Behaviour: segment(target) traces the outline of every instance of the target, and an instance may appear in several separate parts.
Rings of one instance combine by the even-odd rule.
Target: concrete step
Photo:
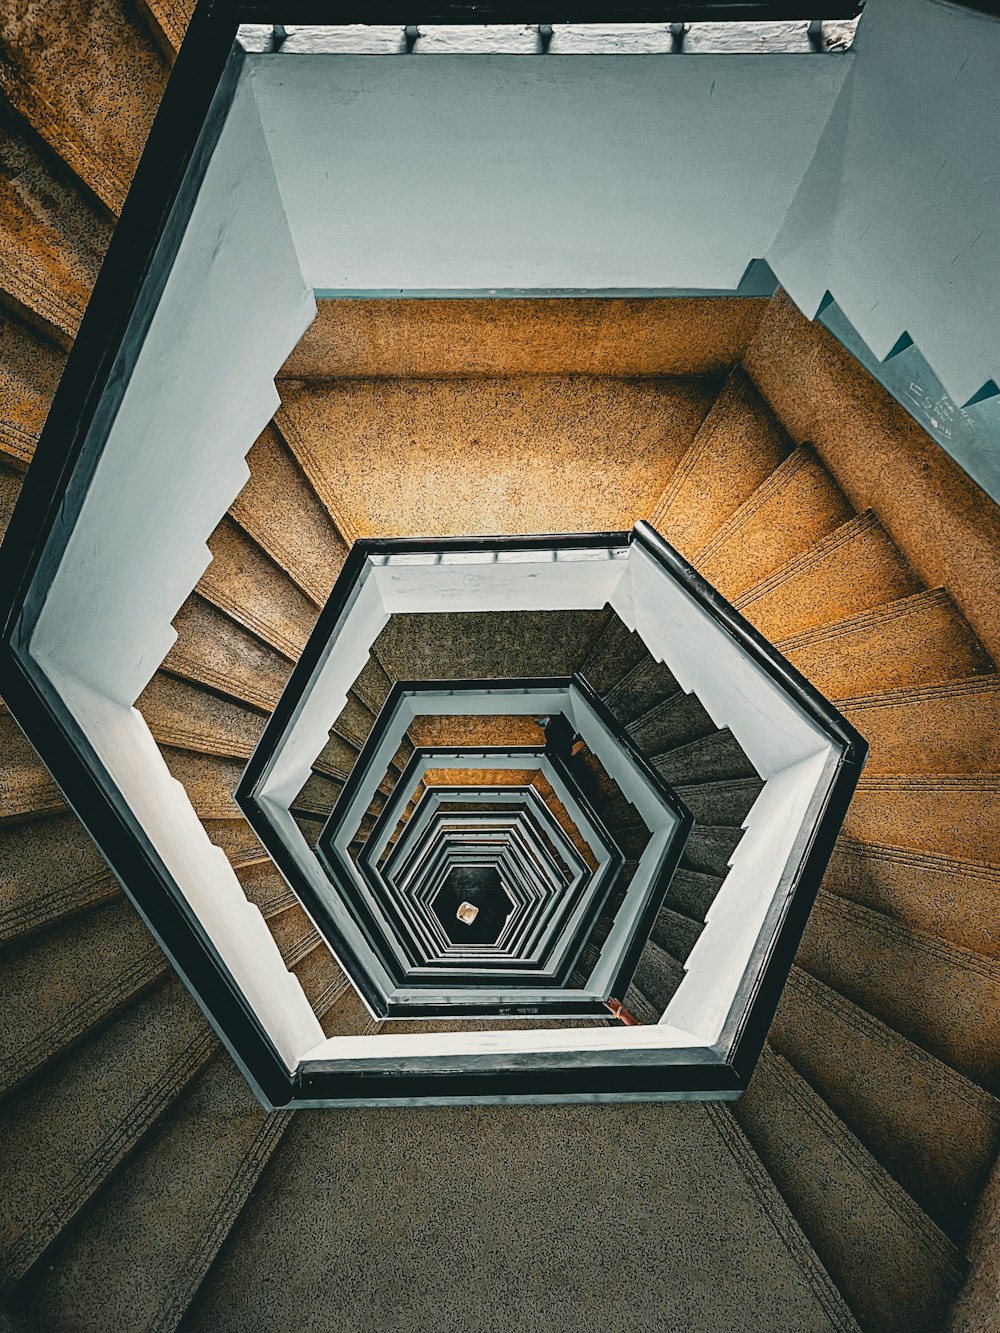
[[[727,728],[712,733],[690,743],[651,757],[651,761],[659,773],[670,783],[679,785],[736,779],[752,779],[758,776],[739,745]]]
[[[1000,777],[992,774],[872,774],[863,774],[845,820],[844,832],[864,843],[899,845],[916,851],[965,858],[971,849],[989,865],[1000,865],[1000,822],[996,817],[1000,791]]]
[[[729,825],[715,826],[697,823],[692,831],[685,848],[681,864],[684,868],[721,877],[725,875],[734,852],[742,836],[742,829]]]
[[[771,641],[776,642],[910,596],[921,589],[922,584],[870,509],[836,527],[734,599],[735,606]]]
[[[67,349],[77,330],[110,239],[112,224],[104,209],[87,198],[66,168],[9,110],[0,113],[0,287],[5,304]]]
[[[328,817],[343,788],[343,784],[321,773],[313,772],[291,805],[295,813],[306,813],[324,818]]]
[[[845,835],[839,840],[824,881],[825,889],[889,916],[912,930],[946,939],[957,946],[1000,959],[1000,868],[961,858],[914,851],[904,847],[862,843]]]
[[[166,65],[146,26],[131,7],[120,0],[94,0],[83,23],[74,0],[52,0],[41,16],[19,14],[4,25],[0,50],[4,65],[3,92],[7,100],[113,214],[120,211],[166,82]]]
[[[683,964],[700,936],[704,922],[695,921],[665,905],[658,914],[651,933],[651,940],[677,962]],[[647,996],[651,999],[661,998],[652,994],[646,989]]]
[[[1000,1145],[1000,1105],[993,1097],[800,968],[793,968],[768,1038],[772,1046],[792,1063],[837,1115],[943,1231],[958,1245]]]
[[[18,823],[44,815],[62,811],[65,807],[62,795],[11,716],[3,713],[0,717],[0,826]]]
[[[2,1278],[0,1297],[7,1294],[135,1148],[219,1046],[202,1014],[179,981],[171,978],[142,997],[6,1101],[0,1167]]]
[[[264,712],[225,698],[162,672],[157,672],[135,704],[159,744],[203,754],[232,758],[247,759],[253,751],[268,718]]]
[[[928,935],[920,934],[871,909],[820,890],[797,956],[799,965],[828,986],[969,1079],[995,1094],[1000,1086],[1000,963]]]
[[[618,616],[609,609],[580,666],[581,673],[596,692],[604,696],[633,669],[648,659],[648,651],[640,636],[627,628]]]
[[[2,1036],[0,1043],[0,1094],[26,1081],[44,1064],[55,1057],[112,1014],[127,1006],[166,972],[167,963],[161,951],[129,901],[117,897],[51,929],[9,947],[3,953],[4,994]]]
[[[678,693],[630,724],[626,729],[630,737],[646,756],[657,756],[676,750],[693,742],[702,740],[717,732],[718,728],[695,695]]]
[[[766,1046],[748,1090],[732,1110],[826,1271],[839,1288],[863,1328],[874,1333],[937,1333],[966,1267],[956,1248],[885,1170],[786,1059]]]
[[[164,56],[171,62],[179,49],[194,7],[194,0],[139,0],[137,10],[145,20],[150,32]]]
[[[603,695],[604,701],[620,725],[624,726],[649,712],[667,699],[679,694],[680,688],[674,676],[662,662],[656,662],[648,655],[614,686]]]
[[[654,376],[721,375],[738,359],[763,313],[763,303],[754,299],[596,298],[573,300],[522,297],[490,299],[381,299],[377,300],[322,299],[317,302],[317,317],[279,372],[279,378],[303,379],[356,378],[374,379],[485,378],[512,376]]]
[[[651,939],[644,946],[627,995],[637,991],[645,1003],[643,1012],[633,1009],[634,1013],[644,1021],[658,1022],[662,1014],[683,978],[684,972],[682,961],[677,959],[660,944]],[[626,1007],[633,1008],[626,997]]]
[[[676,783],[673,788],[693,813],[697,821],[715,825],[727,825],[740,830],[764,785],[761,779],[754,777],[693,784]]]
[[[573,528],[582,531],[621,531],[651,510],[710,407],[716,384],[706,377],[620,377],[546,374],[505,377],[277,379],[282,402],[276,422],[343,537],[436,534],[554,532],[565,529],[568,494],[572,496]]]
[[[703,921],[721,885],[723,876],[680,867],[672,878],[665,902],[666,906],[695,921]]]
[[[348,742],[360,752],[375,723],[375,716],[352,690],[348,692],[347,702],[331,727],[331,734],[336,734]]]
[[[197,594],[192,594],[173,621],[178,638],[164,660],[163,669],[196,684],[204,685],[222,694],[270,713],[274,708],[291,672],[292,661],[274,650],[228,615]]]
[[[6,312],[0,311],[0,457],[15,468],[22,469],[30,462],[65,360],[65,352],[46,337]]]
[[[398,680],[517,678],[572,675],[577,669],[589,644],[604,621],[604,612],[588,610],[518,611],[497,615],[487,612],[415,613],[395,615],[376,641],[375,650],[388,675]]]
[[[698,554],[697,569],[729,600],[733,600],[810,547],[852,516],[850,505],[813,451],[805,446],[794,451],[732,515]]]
[[[258,863],[269,861],[269,856],[249,826],[243,821],[224,819],[216,821],[208,818],[201,820],[211,841],[217,845],[226,853],[231,865],[237,869]]]
[[[0,943],[6,943],[51,926],[62,920],[119,895],[119,887],[103,859],[73,814],[66,812],[14,826],[0,828]]]
[[[7,995],[0,1053],[0,1094],[31,1077],[40,1066],[59,1055],[112,1014],[126,1007],[167,972],[167,960],[129,901],[121,896],[4,950],[3,957]],[[319,942],[315,930],[286,883],[270,863],[261,863],[238,872],[248,899],[260,908],[288,966],[298,963]]]
[[[377,654],[373,651],[352,686],[353,691],[367,708],[374,714],[378,715],[395,681],[386,670]]]
[[[761,332],[744,365],[795,440],[811,440],[858,510],[874,508],[904,556],[928,586],[946,586],[994,658],[1000,657],[1000,603],[996,595],[999,532],[997,509],[971,479],[819,321],[808,321],[783,293],[772,301]]]
[[[791,448],[787,434],[745,373],[737,366],[710,410],[692,444],[672,476],[650,516],[650,524],[688,559],[693,559],[715,533],[779,465]]]
[[[17,465],[10,462],[5,458],[0,458],[0,542],[4,537],[21,489],[22,479],[22,471]]]
[[[203,821],[235,820],[245,829],[244,818],[232,795],[238,784],[245,766],[243,761],[168,747],[161,745],[161,751],[170,772],[184,787],[197,815]]]
[[[158,1113],[168,1111],[154,1133],[142,1138],[153,1122],[144,1105],[117,1133],[113,1129],[80,1171],[56,1157],[69,1187],[64,1198],[50,1196],[61,1220],[88,1200],[87,1169],[101,1182],[113,1174],[113,1179],[87,1209],[84,1225],[69,1229],[19,1288],[14,1309],[39,1327],[68,1329],[107,1319],[109,1310],[133,1329],[175,1328],[246,1200],[289,1117],[263,1113],[235,1065],[221,1052],[199,1076],[217,1045],[206,1030],[180,1054],[174,1070],[159,1071],[164,1062],[158,1046],[150,1058],[168,1096],[153,1105]],[[315,950],[295,969],[308,995],[322,975],[325,987],[316,1004],[329,1036],[344,1030],[346,980],[329,957]],[[64,1063],[71,1089],[100,1073],[101,1037]],[[101,1032],[117,1036],[116,1056],[141,1089],[145,1081],[129,1062],[132,1011]],[[172,1043],[160,1040],[168,1055],[186,1030],[169,984],[153,993],[162,1008],[167,1001]],[[42,1250],[49,1239],[43,1209],[40,1224],[20,1237],[20,1251]],[[157,1039],[160,1017],[144,999],[136,1015],[151,1040]],[[33,1099],[46,1112],[45,1094],[55,1092],[56,1110],[67,1101],[65,1088],[54,1078]],[[51,1122],[57,1141],[44,1137],[46,1115],[37,1116],[40,1140],[58,1151],[66,1112]],[[121,1267],[120,1280],[109,1283],[108,1262]],[[65,1146],[72,1153],[87,1142],[72,1136]],[[325,965],[303,976],[313,958]],[[116,1136],[124,1140],[122,1151],[114,1153]],[[49,1186],[64,1184],[57,1172]],[[120,1164],[137,1142],[139,1150]],[[119,1097],[118,1105],[128,1107],[128,1097]],[[153,1083],[147,1097],[159,1091]]]
[[[867,768],[868,774],[989,773],[1000,771],[1000,676],[992,675],[940,684],[836,699],[837,706],[868,740],[871,748]]]
[[[775,646],[829,698],[866,691],[875,692],[914,688],[989,673],[994,669],[990,658],[943,588],[919,593],[831,624],[777,642]]]
[[[325,822],[325,817],[314,816],[301,811],[296,811],[293,815],[295,822],[310,848],[314,848]]]
[[[224,518],[207,541],[213,559],[197,585],[198,593],[291,661],[296,661],[313,627],[317,614],[315,605],[278,566],[273,563],[247,534],[230,519]]]
[[[236,1065],[221,1051],[179,1097],[160,1126],[147,1138],[87,1209],[83,1221],[55,1246],[18,1291],[14,1309],[27,1326],[59,1331],[116,1325],[140,1333],[176,1328],[292,1118],[290,1112],[266,1114],[257,1102]]]
[[[294,581],[319,608],[324,604],[348,553],[348,548],[276,428],[269,424],[246,456],[252,477],[230,507],[230,515]]]

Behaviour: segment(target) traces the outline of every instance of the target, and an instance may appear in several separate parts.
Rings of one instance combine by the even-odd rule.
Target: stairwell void
[[[630,533],[356,543],[236,793],[247,817],[376,1017],[536,1013],[604,1020],[581,1028],[406,1034],[393,1040],[326,1036],[265,922],[164,761],[135,703],[172,646],[172,620],[212,558],[205,543],[248,476],[245,454],[280,404],[273,379],[316,313],[312,215],[273,159],[255,84],[274,70],[225,47],[211,16],[196,26],[172,79],[130,210],[117,236],[72,372],[65,375],[50,425],[53,450],[62,413],[61,457],[22,499],[12,534],[20,569],[7,614],[9,704],[68,791],[157,938],[266,1103],[274,1106],[494,1097],[737,1096],[750,1074],[865,755],[861,736],[647,524]],[[411,722],[417,691],[398,687],[386,704],[312,849],[292,810],[381,631],[393,616],[601,611],[609,607],[665,670],[677,694],[695,696],[716,728],[728,730],[762,784],[729,869],[678,977],[652,940],[693,816],[581,678],[541,690],[483,677],[478,690],[441,689],[433,711],[560,717],[643,821],[647,839],[619,885],[624,856],[553,746],[532,757],[595,861],[557,901],[541,936],[525,923],[532,952],[472,963],[449,952],[432,960],[422,876],[402,895],[378,862],[397,823],[372,807]],[[405,778],[422,781],[428,769],[525,766],[525,755],[417,750]],[[607,1025],[608,1005],[626,1004],[636,982],[643,1022]],[[430,868],[446,878],[461,843],[453,829]],[[300,66],[311,89],[326,66]]]

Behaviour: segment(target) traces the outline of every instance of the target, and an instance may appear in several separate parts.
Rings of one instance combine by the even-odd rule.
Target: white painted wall
[[[245,81],[238,90],[168,280],[48,598],[33,630],[32,652],[36,659],[61,660],[65,668],[124,705],[133,704],[176,637],[170,622],[210,560],[206,542],[222,515],[249,478],[245,456],[279,404],[272,378],[313,317],[316,304],[299,268],[251,96]]]
[[[304,274],[313,287],[326,289],[657,288],[733,289],[751,260],[765,255],[805,172],[852,57],[777,55],[531,57],[522,55],[389,57],[296,55],[251,57],[255,94]]]
[[[953,399],[963,405],[991,378],[1000,383],[1000,21],[932,0],[869,0],[858,33],[852,71],[841,93],[812,164],[767,257],[780,282],[808,316],[814,316],[827,289],[875,355],[883,359],[906,330]]]
[[[206,540],[249,476],[244,457],[278,404],[272,377],[313,316],[314,301],[299,269],[251,97],[245,84],[238,90],[169,280],[41,614],[30,633],[29,653],[64,700],[137,817],[217,953],[252,1002],[289,1069],[323,1032],[258,909],[249,903],[225,854],[212,844],[181,785],[173,779],[145,722],[132,705],[176,637],[170,622],[210,560]]]

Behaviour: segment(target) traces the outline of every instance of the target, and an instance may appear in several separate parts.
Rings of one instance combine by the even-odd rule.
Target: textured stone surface
[[[0,313],[0,453],[20,465],[27,464],[31,458],[62,370],[64,355],[55,345],[11,316]]]
[[[850,1327],[835,1296],[795,1242],[799,1239],[776,1197],[713,1114],[698,1106],[618,1107],[431,1109],[365,1113],[315,1112],[296,1117],[189,1317],[190,1333],[308,1328],[308,1310],[320,1310],[327,1330],[458,1333],[519,1328],[569,1332],[584,1325],[629,1330],[813,1330]],[[610,1229],[629,1237],[609,1262]],[[476,1227],[469,1226],[468,1199],[476,1199]]]
[[[281,381],[280,428],[339,527],[364,535],[428,535],[630,529],[636,519],[648,513],[691,441],[711,402],[711,384],[697,379],[616,380],[581,377],[532,376],[505,379]]]
[[[380,635],[376,647],[380,657],[399,679],[528,677],[572,674],[598,627],[602,613],[589,611],[551,612],[518,611],[500,616],[474,612],[439,615],[418,613],[395,615]]]
[[[918,932],[939,936],[961,947],[1000,959],[1000,868],[971,860],[919,852],[907,848],[861,843],[843,834],[838,843],[823,884],[827,889],[883,913]],[[940,804],[947,809],[947,799]]]
[[[136,705],[157,741],[163,745],[215,755],[246,759],[251,753],[266,722],[264,713],[219,696],[159,671],[137,700]]]
[[[63,345],[68,346],[76,331],[110,237],[111,226],[95,205],[86,202],[66,174],[8,114],[0,113],[0,287],[9,302],[51,333]]]
[[[991,672],[993,663],[946,591],[939,589],[914,595],[820,628],[778,641],[775,646],[827,696],[835,698],[866,690],[877,692],[942,682]]]
[[[489,716],[470,716],[424,715],[416,717],[407,731],[414,746],[457,745],[493,746],[498,745],[544,745],[544,733],[538,723],[531,717],[519,715],[506,716],[498,714]]]
[[[997,772],[1000,768],[1000,677],[988,675],[973,679],[838,700],[838,706],[868,740],[871,748],[867,768],[870,774]]]
[[[266,1115],[237,1068],[225,1054],[216,1057],[175,1105],[168,1122],[142,1145],[88,1212],[86,1226],[70,1233],[20,1291],[15,1310],[30,1326],[57,1331],[106,1328],[114,1324],[135,1332],[173,1327],[184,1312],[261,1171],[291,1120],[289,1113]]]
[[[1000,778],[993,774],[942,774],[902,775],[863,773],[844,825],[844,831],[866,843],[891,844],[966,859],[970,854],[990,864],[1000,865],[1000,823],[996,816],[1000,794]]]
[[[50,0],[43,6],[24,7],[7,18],[0,32],[0,88],[8,100],[101,200],[115,213],[120,209],[139,158],[166,79],[166,68],[147,30],[123,0]]]
[[[119,889],[105,862],[74,816],[66,813],[0,829],[0,940],[5,942],[51,925],[58,920],[108,898],[117,897]]]
[[[879,524],[875,515],[869,511],[839,526],[831,534],[734,599],[736,607],[772,642],[865,611],[918,591],[921,584]]]
[[[19,495],[22,481],[20,469],[5,457],[0,460],[0,542],[3,539]]]
[[[774,1048],[786,1056],[841,1119],[942,1229],[958,1244],[1000,1143],[1000,1109],[995,1099],[802,970],[794,967],[768,1038]]]
[[[860,905],[820,891],[798,955],[800,965],[823,982],[969,1078],[995,1093],[1000,1086],[1000,964],[930,936],[922,935]]]
[[[6,1102],[0,1130],[0,1242],[4,1277],[0,1292],[5,1295],[142,1138],[218,1046],[199,1010],[178,982],[170,981],[153,991],[101,1029],[67,1057]]]
[[[865,1328],[887,1333],[935,1333],[963,1272],[959,1256],[943,1234],[928,1220],[801,1077],[782,1057],[766,1049],[747,1093],[734,1105],[735,1114],[820,1258]]]
[[[807,322],[783,293],[773,300],[748,353],[745,366],[796,442],[811,440],[857,510],[874,508],[894,540],[927,586],[946,586],[995,659],[1000,649],[1000,601],[995,594],[1000,577],[1000,510],[823,327]]]
[[[119,897],[65,923],[61,929],[48,931],[7,950],[4,957],[2,1019],[0,1032],[0,1088],[5,1090],[27,1079],[39,1067],[154,982],[166,970],[166,960],[131,904]]]
[[[810,449],[802,448],[792,453],[716,532],[699,554],[697,565],[700,572],[727,598],[733,599],[793,559],[851,517],[850,506]]]
[[[723,371],[742,354],[767,304],[755,299],[497,299],[320,300],[317,317],[279,373],[282,378],[515,376],[524,374],[637,376],[698,375]]]
[[[232,796],[245,766],[243,761],[162,746],[163,755],[171,774],[182,783],[193,806],[203,820],[237,820],[243,825],[243,817]]]
[[[232,618],[195,593],[184,604],[173,622],[179,638],[164,660],[165,669],[267,711],[272,711],[291,671],[292,662],[245,629]]]
[[[0,825],[18,822],[37,814],[60,811],[64,804],[61,794],[21,731],[9,715],[0,714],[0,821]]]
[[[220,523],[207,543],[213,559],[196,588],[202,596],[291,660],[296,660],[312,629],[317,614],[315,605],[261,550],[237,525],[227,518]]]
[[[781,462],[790,449],[789,438],[762,397],[740,368],[735,368],[649,517],[649,522],[686,557],[692,558],[718,529]]]
[[[229,509],[236,520],[318,606],[324,603],[346,557],[348,547],[323,509],[311,487],[274,427],[269,425],[246,456],[252,476]]]
[[[138,0],[137,8],[145,17],[150,29],[167,58],[170,59],[179,49],[194,9],[194,0]]]

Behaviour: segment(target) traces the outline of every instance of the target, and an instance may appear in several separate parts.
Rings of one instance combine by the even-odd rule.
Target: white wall
[[[803,55],[643,56],[395,56],[252,56],[253,87],[306,280],[322,289],[701,288],[732,290],[750,261],[765,255],[807,167],[852,57]]]
[[[299,269],[252,99],[244,82],[237,92],[161,298],[32,639],[34,657],[52,659],[122,704],[132,705],[176,637],[170,622],[210,560],[206,540],[249,477],[245,456],[279,404],[272,378],[315,314],[315,303]]]
[[[857,37],[853,69],[824,134],[815,159],[767,257],[779,280],[808,316],[814,316],[827,289],[877,357],[884,358],[904,331],[910,335],[952,398],[963,405],[991,378],[1000,382],[1000,21],[931,0],[869,0]]]

